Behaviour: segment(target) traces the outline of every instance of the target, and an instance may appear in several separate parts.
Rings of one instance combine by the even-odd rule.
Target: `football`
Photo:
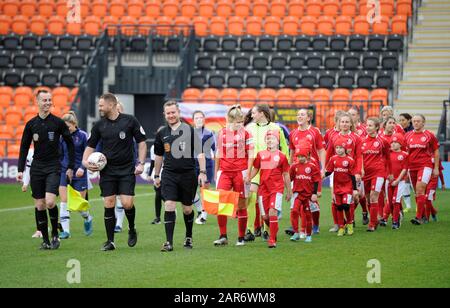
[[[98,167],[99,170],[103,170],[107,163],[107,161],[106,157],[103,153],[99,152],[94,152],[88,157],[88,161],[89,165],[95,166]]]

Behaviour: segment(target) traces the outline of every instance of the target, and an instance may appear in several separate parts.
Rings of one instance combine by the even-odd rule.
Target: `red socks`
[[[367,202],[366,197],[362,197],[361,199],[360,197],[360,202],[363,214],[364,213],[368,213],[367,204]]]
[[[426,195],[420,195],[416,197],[417,209],[416,215],[416,219],[420,220],[425,214],[426,202],[427,200]]]
[[[400,213],[401,203],[394,203],[393,214],[392,212],[393,217],[393,221],[396,223],[400,223],[399,222]]]
[[[290,216],[291,225],[293,229],[293,232],[298,233],[299,233],[299,222],[300,212],[297,203],[291,211]]]
[[[238,224],[238,230],[239,236],[240,238],[245,237],[246,228],[248,220],[248,216],[247,209],[237,210]]]
[[[315,226],[319,226],[320,224],[320,211],[316,211],[318,212],[313,212],[312,215],[313,225]]]
[[[278,220],[278,216],[271,216],[269,217],[270,223],[270,239],[272,242],[276,242],[277,235],[279,228]]]
[[[370,203],[370,222],[369,227],[373,227],[373,228],[377,227],[378,223],[378,202],[374,203]]]
[[[254,229],[256,230],[262,227],[262,222],[260,209],[258,201],[256,203],[256,216],[254,224]]]
[[[222,236],[226,236],[227,234],[227,216],[223,215],[217,215],[218,223],[220,231],[220,235]]]

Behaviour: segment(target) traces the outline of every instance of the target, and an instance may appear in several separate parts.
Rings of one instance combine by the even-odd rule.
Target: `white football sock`
[[[61,202],[60,205],[60,221],[64,232],[70,233],[70,212],[69,212],[67,207],[67,203]]]
[[[123,223],[125,215],[125,213],[124,208],[123,208],[119,198],[116,201],[115,213],[116,219],[116,227],[118,227],[122,228]]]

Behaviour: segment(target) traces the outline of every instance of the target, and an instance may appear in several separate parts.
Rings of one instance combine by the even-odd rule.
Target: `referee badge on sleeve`
[[[39,134],[35,133],[34,135],[33,133],[33,138],[34,142],[38,142],[39,140]]]
[[[120,139],[123,140],[126,138],[126,133],[122,131],[121,131],[119,135]]]

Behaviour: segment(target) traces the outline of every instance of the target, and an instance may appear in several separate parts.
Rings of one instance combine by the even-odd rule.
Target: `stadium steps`
[[[413,39],[409,46],[409,56],[404,68],[402,81],[400,82],[398,99],[394,101],[395,108],[400,113],[406,112],[412,114],[419,113],[424,114],[427,118],[427,124],[430,130],[437,132],[442,112],[442,104],[443,100],[448,99],[450,91],[450,20],[448,16],[450,15],[450,1],[436,0],[425,0],[423,5],[419,10],[418,22],[413,31]]]

